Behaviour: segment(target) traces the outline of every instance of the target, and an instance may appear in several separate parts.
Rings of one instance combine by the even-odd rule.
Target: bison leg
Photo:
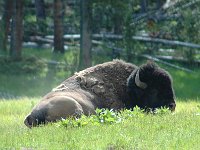
[[[64,96],[55,96],[50,100],[49,105],[47,111],[46,121],[50,122],[52,121],[61,120],[59,119],[64,118],[72,116],[80,117],[80,116],[83,112],[82,106],[74,99],[70,97]]]
[[[74,116],[79,117],[83,112],[82,106],[74,99],[70,97],[66,96],[54,96],[52,97],[44,100],[39,103],[26,118],[24,121],[25,125],[29,127],[37,126],[37,125],[48,122],[53,122],[67,117]]]

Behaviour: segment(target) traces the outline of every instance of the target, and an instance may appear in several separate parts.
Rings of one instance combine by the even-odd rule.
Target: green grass
[[[22,63],[27,63],[26,61],[22,62],[12,62],[8,65],[6,60],[4,63],[3,58],[0,58],[0,94],[0,98],[1,96],[1,92],[4,93],[8,93],[15,96],[25,96],[34,97],[41,96],[45,94],[51,90],[53,88],[59,84],[76,71],[77,61],[77,50],[68,50],[64,55],[60,54],[52,54],[49,49],[24,49],[23,52],[24,59],[34,59],[34,65],[31,61],[29,62],[28,60],[28,65]],[[45,67],[42,67],[43,70],[38,70],[37,67],[37,61],[38,57],[39,59],[43,65],[46,64]],[[54,65],[48,64],[48,61],[53,61],[51,60],[64,63],[66,65]],[[21,68],[21,66],[25,66],[27,68]],[[31,72],[27,72],[31,69],[28,68],[32,68]],[[21,69],[21,72],[18,70]]]
[[[62,55],[58,54],[52,55],[49,50],[37,50],[27,49],[23,51],[23,56],[28,56],[32,55],[47,60],[55,60],[63,62],[67,64],[67,68],[52,68],[48,66],[47,71],[37,74],[18,74],[12,73],[8,74],[4,73],[0,73],[0,92],[2,92],[21,97],[17,100],[0,99],[0,149],[53,149],[107,149],[143,149],[147,150],[158,149],[199,149],[200,145],[199,143],[200,131],[199,125],[200,123],[200,103],[199,99],[200,95],[199,91],[200,87],[199,83],[200,79],[200,71],[196,69],[195,73],[189,73],[173,69],[162,65],[173,77],[174,87],[177,99],[177,108],[175,114],[171,114],[143,115],[129,117],[121,122],[110,125],[106,124],[97,126],[92,124],[89,124],[83,127],[72,127],[66,128],[62,126],[59,127],[55,124],[50,124],[46,126],[30,129],[27,128],[23,123],[24,118],[31,110],[34,105],[39,101],[40,97],[44,95],[68,77],[76,70],[77,56],[76,51],[69,51]],[[95,61],[99,61],[96,57]]]
[[[174,87],[177,97],[187,100],[188,98],[192,98],[192,99],[196,98],[200,98],[200,91],[199,93],[200,85],[199,83],[200,79],[200,72],[198,71],[197,71],[193,73],[189,73],[181,71],[174,70],[170,70],[170,72],[173,78],[174,83]]]
[[[66,128],[61,126],[59,127],[55,124],[50,124],[46,126],[29,129],[23,124],[23,120],[26,115],[38,101],[38,99],[24,98],[20,100],[5,101],[1,99],[0,104],[0,142],[0,149],[28,149],[26,148],[35,149],[53,149],[51,150],[60,149],[131,149],[143,149],[147,150],[158,149],[199,149],[200,143],[199,145],[200,130],[199,126],[200,122],[200,102],[193,100],[186,102],[182,102],[178,100],[176,113],[172,114],[170,113],[154,115],[141,115],[129,117],[121,122],[110,125],[106,124],[102,125],[95,125],[89,124],[83,127],[74,127]]]
[[[29,74],[0,74],[0,92],[7,92],[14,95],[19,96],[27,96],[32,97],[43,96],[53,88],[58,85],[68,77],[72,74],[67,71],[69,70],[58,70],[60,71],[49,69],[46,73],[46,74],[39,75]],[[200,71],[198,71],[194,73],[189,73],[182,71],[177,70],[170,68],[166,68],[170,73],[172,75],[175,92],[177,98],[181,98],[182,100],[193,99],[198,99],[200,96],[200,91],[199,93],[200,85],[199,83],[200,79]]]
[[[67,51],[64,55],[60,54],[52,54],[50,49],[30,49],[27,48],[22,51],[24,57],[28,57],[33,56],[47,61],[50,60],[55,60],[60,62],[64,62],[66,65],[61,68],[58,66],[54,66],[54,67],[47,65],[47,69],[46,67],[44,71],[36,74],[30,74],[23,73],[19,74],[15,74],[16,68],[12,68],[13,72],[8,74],[4,72],[0,72],[0,92],[4,92],[9,93],[16,96],[24,96],[35,97],[44,95],[53,88],[58,85],[64,80],[76,71],[77,71],[78,49],[71,49]],[[170,72],[172,76],[174,82],[174,86],[176,97],[183,99],[181,100],[194,99],[198,99],[200,96],[200,92],[198,92],[200,88],[200,83],[199,85],[200,77],[200,72],[198,68],[196,68],[194,73],[190,73],[171,68],[161,64],[158,64],[163,68]],[[94,55],[94,63],[98,63],[105,59],[105,61],[110,61],[107,55],[103,60],[102,56]],[[8,69],[12,66],[7,66]]]
[[[9,94],[17,96],[27,96],[31,97],[42,96],[48,92],[53,88],[64,80],[64,78],[60,78],[56,75],[53,73],[48,75],[48,74],[44,76],[30,75],[8,75],[0,74],[0,91],[3,92],[9,93]]]

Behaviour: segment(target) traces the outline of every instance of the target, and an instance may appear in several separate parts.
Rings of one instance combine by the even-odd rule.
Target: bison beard
[[[66,117],[75,116],[79,117],[82,114],[88,115],[95,114],[95,108],[101,108],[116,109],[116,110],[124,108],[130,109],[138,106],[145,109],[148,108],[152,108],[153,109],[161,107],[167,107],[173,111],[176,105],[172,83],[170,75],[164,70],[159,67],[153,63],[148,63],[138,67],[132,64],[119,60],[113,60],[115,61],[108,62],[91,67],[77,73],[76,73],[46,95],[42,99],[33,109],[29,115],[26,118],[24,122],[28,127],[36,126],[42,123],[51,122],[59,120]]]

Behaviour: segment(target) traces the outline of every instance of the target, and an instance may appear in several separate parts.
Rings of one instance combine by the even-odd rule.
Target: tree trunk
[[[10,25],[10,20],[12,16],[13,3],[12,2],[14,1],[10,0],[5,0],[4,9],[2,19],[0,31],[1,33],[0,32],[2,39],[0,41],[0,49],[4,51],[5,53],[7,50],[8,34],[9,33]]]
[[[156,5],[157,5],[157,9],[160,9],[163,5],[165,2],[166,1],[157,0]]]
[[[23,34],[23,24],[22,26],[23,18],[23,0],[13,0],[13,13],[12,17],[11,34],[11,41],[10,52],[10,56],[14,58],[18,58],[17,59],[21,57],[22,40]]]
[[[122,34],[123,28],[123,17],[124,17],[121,12],[123,11],[121,10],[115,10],[114,19],[113,18],[114,26],[114,34]]]
[[[148,7],[148,3],[147,0],[142,0],[140,6],[141,4],[141,12],[144,13],[146,12],[148,8],[146,7]]]
[[[81,19],[80,26],[81,37],[80,40],[80,47],[79,64],[79,70],[81,70],[87,67],[91,66],[91,55],[92,41],[91,32],[92,34],[91,28],[92,10],[91,6],[92,2],[91,0],[82,0],[80,6]]]
[[[63,1],[61,0],[54,0],[54,52],[59,52],[64,53],[64,44],[63,33],[64,35],[63,30],[63,18],[64,14]]]
[[[45,9],[45,5],[44,0],[35,0],[36,18],[37,16],[37,27],[40,35],[45,35],[46,31],[46,26],[47,28],[45,20],[46,18]]]

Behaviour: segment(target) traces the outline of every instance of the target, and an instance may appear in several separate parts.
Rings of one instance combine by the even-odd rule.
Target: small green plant
[[[63,126],[67,128],[72,127],[83,127],[89,124],[92,125],[110,124],[119,123],[127,119],[136,118],[143,118],[146,114],[144,110],[139,108],[137,105],[133,110],[130,110],[126,109],[119,112],[115,111],[112,108],[111,110],[107,109],[96,109],[96,115],[87,116],[83,115],[79,118],[71,118],[63,119],[59,122],[55,124],[59,127],[62,126]],[[155,109],[157,110],[153,112],[149,112],[152,114],[159,115],[170,114],[171,112],[169,109],[165,108],[161,108],[159,109]]]
[[[79,118],[73,118],[63,119],[55,125],[59,126],[57,127],[63,126],[67,128],[70,127],[81,127],[86,126],[89,122],[90,120],[87,116],[83,115]]]
[[[197,105],[198,113],[195,114],[198,116],[200,116],[200,105]]]
[[[120,112],[120,116],[121,115],[123,119],[128,119],[133,117],[142,118],[143,118],[145,114],[144,111],[146,110],[141,109],[141,108],[137,106],[132,109],[134,110],[128,109],[123,110]]]
[[[55,125],[59,126],[70,127],[81,127],[85,126],[89,124],[96,125],[105,124],[109,124],[118,123],[122,121],[122,119],[119,114],[120,113],[113,111],[115,110],[101,109],[96,109],[96,115],[87,116],[83,115],[79,118],[73,118],[63,119]]]
[[[107,109],[96,109],[96,114],[98,115],[93,115],[92,117],[94,121],[101,123],[108,124],[117,123],[121,122],[121,118],[118,113],[119,112],[117,112],[112,109],[111,110]]]
[[[170,108],[161,107],[160,109],[156,109],[154,112],[154,114],[162,115],[165,114],[170,114],[172,112],[168,109]]]

